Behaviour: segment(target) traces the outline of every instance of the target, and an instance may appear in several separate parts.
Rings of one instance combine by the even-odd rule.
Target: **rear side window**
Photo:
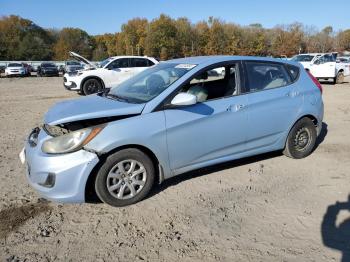
[[[298,79],[300,71],[299,72],[299,67],[291,65],[286,65],[286,67],[288,71],[289,72],[292,79],[292,82],[294,82]]]
[[[131,67],[147,67],[149,66],[149,62],[148,59],[140,58],[131,58]]]
[[[285,86],[291,83],[291,80],[289,75],[282,64],[276,63],[260,62],[256,62],[246,61],[246,68],[249,86],[249,92],[253,92],[265,90]]]

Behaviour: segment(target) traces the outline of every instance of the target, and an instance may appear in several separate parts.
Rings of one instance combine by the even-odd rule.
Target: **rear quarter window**
[[[292,79],[292,82],[294,82],[298,79],[300,72],[300,71],[299,67],[287,64],[286,63],[286,67]]]

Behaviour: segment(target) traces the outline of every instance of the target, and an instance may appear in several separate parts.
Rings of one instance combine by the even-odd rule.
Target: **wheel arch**
[[[108,156],[124,149],[137,149],[146,154],[151,160],[154,166],[154,169],[156,173],[156,178],[155,182],[162,183],[164,179],[164,173],[163,168],[154,152],[146,146],[135,144],[127,144],[129,145],[124,145],[113,149],[100,155],[99,156],[99,161],[98,163],[89,174],[87,181],[85,185],[85,202],[93,202],[99,200],[97,195],[95,191],[95,186],[94,186],[97,173],[100,168],[105,162]]]
[[[311,114],[306,114],[301,116],[295,121],[294,122],[289,129],[289,130],[284,142],[284,145],[286,145],[287,140],[290,133],[293,128],[297,122],[298,122],[302,119],[305,118],[309,118],[314,124],[316,128],[318,127],[319,123],[318,118]]]

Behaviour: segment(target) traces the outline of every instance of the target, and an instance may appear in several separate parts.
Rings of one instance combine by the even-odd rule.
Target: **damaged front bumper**
[[[36,143],[33,143],[33,132],[26,143],[25,147],[20,156],[26,166],[27,170],[26,175],[30,185],[45,198],[58,202],[63,202],[80,203],[85,202],[85,189],[87,180],[93,168],[95,167],[99,160],[97,155],[82,149],[75,152],[64,154],[47,154],[41,151],[42,142],[52,137],[45,133],[45,131],[36,129],[38,133],[37,136]]]

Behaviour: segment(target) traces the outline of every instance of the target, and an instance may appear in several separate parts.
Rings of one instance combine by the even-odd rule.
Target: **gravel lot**
[[[350,191],[350,140],[348,135],[350,128],[350,84],[334,85],[324,83],[325,120],[319,146],[310,157],[300,160],[293,160],[276,153],[236,161],[186,174],[168,181],[154,191],[151,197],[135,205],[123,208],[113,208],[103,204],[58,204],[44,201],[27,185],[24,168],[18,158],[24,140],[32,127],[40,124],[44,113],[57,101],[79,96],[75,93],[64,90],[61,78],[32,78],[0,79],[0,189],[0,261],[235,261],[340,261],[343,254],[350,254],[350,204],[348,198]],[[333,206],[338,201],[344,203]]]

